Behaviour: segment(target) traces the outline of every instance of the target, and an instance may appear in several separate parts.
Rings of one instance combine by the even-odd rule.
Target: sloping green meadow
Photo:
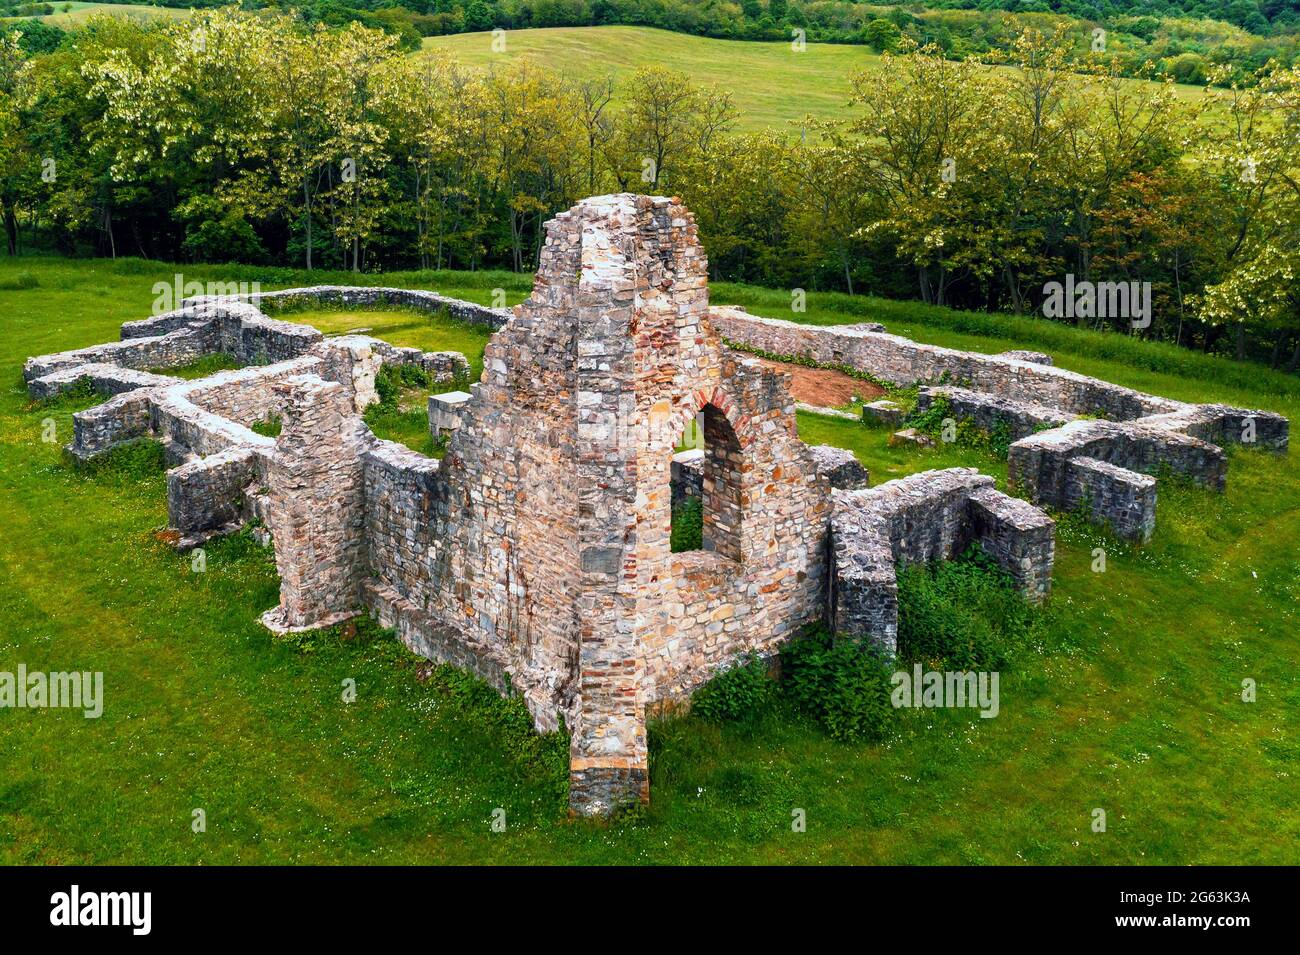
[[[566,818],[566,740],[532,735],[521,708],[471,680],[412,658],[389,635],[368,626],[277,641],[255,621],[278,597],[271,555],[241,536],[211,545],[203,573],[153,537],[166,520],[161,454],[148,443],[121,451],[101,466],[78,472],[60,457],[73,411],[93,398],[31,408],[20,380],[25,356],[115,339],[120,322],[149,314],[155,281],[171,282],[174,267],[156,263],[22,259],[0,266],[0,671],[103,671],[103,716],[91,720],[74,710],[0,709],[0,860],[10,863],[467,862],[1295,863],[1300,860],[1300,638],[1300,481],[1291,455],[1234,452],[1226,495],[1165,484],[1154,541],[1135,550],[1067,521],[1059,531],[1055,591],[1037,630],[1040,644],[1017,655],[1002,675],[1000,715],[981,720],[973,710],[903,711],[886,743],[849,746],[782,710],[747,728],[680,718],[652,727],[652,807],[612,825],[574,824]],[[1300,381],[1249,366],[1025,319],[955,313],[908,304],[812,295],[804,320],[832,323],[874,318],[918,339],[996,352],[1013,345],[1047,348],[1061,365],[1176,397],[1255,405],[1300,418]],[[1004,462],[974,448],[919,452],[888,448],[884,430],[801,414],[801,435],[853,449],[879,481],[929,467],[971,464],[1004,478]],[[500,273],[383,275],[383,284],[420,286],[485,303],[500,285],[513,305],[527,293],[528,278]],[[260,279],[266,287],[348,280],[349,276],[217,268],[186,271],[186,279]],[[776,317],[791,317],[780,293],[720,285],[712,297]],[[1241,701],[1242,680],[1256,681],[1258,701]],[[1107,810],[1107,832],[1090,829],[1096,808]],[[1106,571],[1093,572],[1095,547],[1107,550]],[[791,831],[794,810],[806,812],[807,832]],[[495,809],[505,810],[505,832],[491,830]],[[347,680],[355,681],[356,701],[342,700]]]
[[[497,68],[526,58],[578,80],[596,80],[611,76],[622,83],[640,66],[660,66],[686,73],[697,83],[715,85],[731,93],[740,112],[739,125],[744,130],[798,131],[791,123],[840,117],[850,96],[852,75],[877,69],[882,58],[865,46],[810,42],[797,52],[790,42],[764,42],[716,39],[632,26],[599,26],[509,30],[504,33],[504,50],[491,33],[469,33],[425,38],[423,48],[427,54],[449,54],[469,66]],[[1180,99],[1190,102],[1205,96],[1202,87],[1176,86]]]

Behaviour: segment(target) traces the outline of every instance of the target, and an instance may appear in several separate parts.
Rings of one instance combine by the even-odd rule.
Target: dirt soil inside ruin
[[[790,389],[794,398],[798,401],[813,405],[835,408],[849,403],[854,395],[865,401],[873,400],[884,394],[883,389],[876,385],[836,370],[815,368],[790,363],[761,359],[762,363],[769,367],[788,372],[793,376]]]

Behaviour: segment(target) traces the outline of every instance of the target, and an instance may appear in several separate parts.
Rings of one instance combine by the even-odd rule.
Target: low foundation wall
[[[1069,512],[1083,507],[1093,523],[1109,525],[1117,536],[1141,542],[1148,541],[1154,532],[1157,497],[1157,483],[1155,478],[1089,457],[1074,457],[1067,464],[1063,506]]]
[[[968,420],[981,430],[994,434],[999,428],[1004,428],[1012,441],[1051,428],[1058,427],[1074,419],[1074,415],[1041,405],[953,386],[932,386],[919,388],[917,403],[918,410],[926,410],[941,398],[946,400],[955,418]]]
[[[49,400],[85,382],[97,393],[109,397],[143,388],[168,386],[181,383],[182,379],[109,364],[93,363],[65,368],[34,379],[28,383],[29,396],[34,400]]]
[[[122,443],[152,436],[151,414],[153,393],[149,390],[136,390],[121,394],[101,404],[73,415],[73,440],[66,450],[76,459],[86,461]]]
[[[342,307],[381,308],[387,306],[413,308],[433,312],[446,312],[450,317],[496,330],[510,320],[512,313],[508,308],[493,308],[447,297],[431,291],[380,287],[360,288],[341,286],[316,286],[306,288],[267,292],[238,297],[223,297],[217,301],[244,301],[255,306],[260,306],[265,303],[272,307],[303,307],[318,303]]]
[[[894,567],[955,558],[975,542],[1009,574],[1028,600],[1041,601],[1050,593],[1054,554],[1055,523],[1038,508],[995,490],[992,478],[967,467],[918,473],[865,490],[834,492],[831,526],[831,575],[828,617],[836,633],[870,639],[890,655],[897,651],[897,586]]]
[[[775,355],[809,359],[823,365],[849,366],[899,386],[937,382],[945,376],[966,388],[1080,414],[1099,414],[1118,421],[1189,408],[1183,403],[1153,396],[1034,361],[978,354],[914,342],[906,338],[852,326],[814,326],[754,316],[734,307],[714,307],[709,310],[709,323],[729,342]]]
[[[968,515],[973,535],[983,551],[1012,576],[1018,590],[1031,601],[1040,602],[1050,594],[1054,561],[1055,524],[1044,512],[1022,500],[1000,493],[990,486],[975,488],[970,494]]]
[[[220,372],[190,384],[171,390],[170,395],[185,399],[205,411],[235,423],[247,427],[281,413],[284,403],[283,395],[276,393],[274,385],[278,382],[297,375],[325,372],[323,359],[315,356],[304,356],[262,367],[251,367]]]
[[[1223,491],[1226,480],[1226,459],[1221,448],[1177,431],[1097,420],[1082,420],[1017,441],[1011,446],[1009,454],[1009,479],[1035,502],[1063,508],[1069,507],[1065,497],[1069,459],[1087,456],[1135,472],[1150,473],[1165,469],[1214,490]]]
[[[221,350],[213,329],[200,323],[190,323],[165,335],[135,338],[27,359],[24,368],[24,379],[29,385],[36,380],[57,372],[66,372],[85,365],[107,364],[135,370],[175,367],[191,363],[205,356]]]

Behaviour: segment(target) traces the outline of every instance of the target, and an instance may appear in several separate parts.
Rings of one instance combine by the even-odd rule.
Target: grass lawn
[[[482,371],[483,350],[491,334],[488,328],[457,320],[443,313],[430,313],[412,309],[326,309],[274,311],[275,317],[311,325],[329,336],[353,333],[370,335],[400,346],[417,347],[425,351],[458,351],[470,362],[469,382],[477,381]],[[399,386],[401,391],[397,409],[374,405],[365,414],[368,425],[378,437],[400,443],[420,453],[441,458],[444,447],[433,440],[429,430],[427,403],[429,395],[452,390],[454,386],[445,384],[431,387]]]
[[[481,374],[483,350],[491,334],[488,328],[456,320],[441,314],[432,314],[412,309],[314,309],[274,312],[273,317],[314,326],[328,336],[354,333],[379,338],[398,346],[417,347],[424,351],[456,351],[464,354],[471,364],[471,381],[477,381]]]
[[[596,79],[611,75],[620,81],[640,66],[662,66],[689,74],[694,81],[731,90],[740,112],[741,129],[756,130],[772,127],[784,129],[810,115],[820,120],[840,115],[850,95],[851,75],[877,66],[881,58],[863,45],[808,43],[804,52],[795,52],[789,42],[763,42],[706,38],[643,27],[603,26],[507,30],[505,52],[494,52],[491,33],[473,33],[425,38],[425,51],[446,51],[468,65],[487,67],[529,57],[574,79]],[[1190,101],[1204,96],[1202,87],[1178,86],[1179,96]]]
[[[678,719],[652,725],[652,807],[613,826],[567,821],[565,740],[532,735],[519,708],[468,679],[426,667],[373,627],[275,640],[255,621],[279,593],[270,554],[240,535],[209,546],[205,573],[152,536],[167,521],[161,453],[150,443],[121,450],[107,463],[77,472],[41,434],[47,417],[66,443],[72,411],[94,398],[31,408],[20,380],[24,357],[114,339],[120,322],[148,315],[155,281],[171,282],[175,267],[157,263],[25,259],[0,265],[0,670],[102,670],[105,713],[96,721],[69,710],[0,710],[0,861],[11,863],[462,862],[1300,863],[1300,677],[1295,666],[1300,585],[1300,478],[1291,455],[1233,452],[1226,495],[1164,484],[1154,541],[1135,549],[1068,522],[1059,529],[1055,586],[1036,651],[1018,655],[1002,675],[1000,716],[985,720],[968,711],[905,711],[886,744],[841,745],[804,720],[780,712],[749,729]],[[812,293],[804,320],[829,323],[873,318],[922,340],[981,348],[1047,347],[1062,365],[1173,396],[1251,404],[1300,418],[1300,380],[1223,360],[1037,322]],[[853,449],[878,481],[925,468],[969,463],[1003,479],[1005,464],[979,451],[949,447],[927,453],[888,448],[886,431],[813,415],[799,416],[802,437]],[[485,303],[499,285],[512,305],[527,293],[528,278],[500,273],[395,273],[373,279],[379,284],[422,287]],[[265,288],[347,281],[347,274],[186,267],[186,279],[262,280]],[[788,294],[720,285],[713,301],[743,303],[757,313],[788,318]],[[351,327],[379,328],[380,314],[332,315]],[[1093,809],[1107,810],[1107,833],[1090,832]],[[1258,702],[1240,702],[1244,678],[1258,682]],[[790,831],[794,808],[807,811],[807,832]],[[1107,550],[1106,572],[1093,573],[1094,547]],[[491,832],[494,809],[506,810],[506,832]],[[343,681],[356,680],[356,702],[342,702]],[[205,811],[207,832],[192,831],[194,809]]]
[[[148,4],[82,2],[78,0],[62,0],[51,4],[55,10],[53,14],[36,17],[16,17],[2,18],[8,20],[39,19],[64,29],[73,29],[84,25],[92,16],[106,14],[125,17],[145,22],[162,18],[186,18],[193,12],[187,8],[160,7]]]

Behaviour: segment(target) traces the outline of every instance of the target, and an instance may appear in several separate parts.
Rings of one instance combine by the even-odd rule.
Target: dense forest
[[[789,288],[865,292],[947,305],[1024,313],[1040,312],[1049,282],[1150,282],[1154,321],[1137,331],[1114,316],[1075,314],[1071,320],[1296,368],[1300,361],[1300,69],[1271,69],[1249,86],[1207,89],[1200,101],[1177,95],[1172,84],[1125,80],[1103,54],[1079,59],[1068,31],[1022,33],[1008,55],[1014,69],[993,70],[906,43],[854,80],[851,102],[836,120],[809,123],[806,139],[782,132],[740,133],[731,94],[660,67],[644,67],[623,80],[578,82],[525,60],[490,70],[470,70],[447,56],[405,53],[397,36],[356,24],[334,29],[286,15],[226,8],[189,19],[148,24],[96,17],[49,53],[27,53],[14,33],[0,41],[0,207],[9,255],[34,251],[378,271],[398,268],[533,269],[547,219],[586,195],[627,191],[679,194],[697,216],[714,278]]]

